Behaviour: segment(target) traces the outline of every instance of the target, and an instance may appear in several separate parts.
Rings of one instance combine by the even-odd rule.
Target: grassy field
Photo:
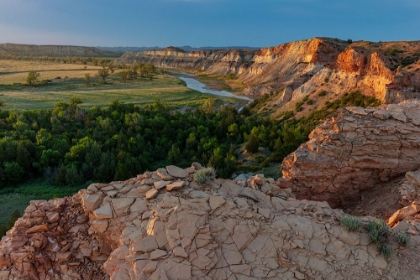
[[[116,75],[118,71],[106,78],[106,84],[101,83],[101,78],[96,76],[99,67],[88,65],[85,70],[84,65],[43,62],[0,60],[0,99],[4,100],[7,105],[6,109],[52,108],[57,102],[67,101],[72,97],[79,97],[83,102],[82,107],[101,106],[109,105],[111,101],[117,98],[122,102],[137,104],[151,103],[158,99],[163,102],[169,102],[176,106],[196,106],[202,104],[208,95],[189,89],[177,78],[168,74],[156,74],[153,80],[140,78],[124,82]],[[40,73],[39,81],[50,80],[49,84],[30,86],[25,84],[26,76],[29,71],[36,71]],[[84,76],[89,73],[92,78],[90,86],[85,83]],[[232,104],[232,99],[226,101]]]

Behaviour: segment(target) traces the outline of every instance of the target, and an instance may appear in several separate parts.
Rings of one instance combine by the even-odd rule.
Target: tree
[[[110,76],[109,75],[109,69],[108,69],[104,67],[102,69],[98,70],[98,76],[102,78],[104,83],[106,83],[106,79],[105,81],[106,77]]]
[[[259,145],[257,137],[252,134],[250,134],[246,143],[245,148],[248,153],[252,154],[257,152],[258,151]]]
[[[0,99],[0,109],[4,107],[6,107],[6,102],[5,101]]]
[[[91,77],[89,73],[87,73],[84,75],[84,79],[85,79],[87,85],[91,84],[90,83],[90,81]]]
[[[38,78],[41,75],[38,72],[34,71],[29,71],[26,78],[26,82],[30,85],[31,85],[36,82]]]

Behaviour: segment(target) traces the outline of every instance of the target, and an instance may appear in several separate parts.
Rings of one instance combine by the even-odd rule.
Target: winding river
[[[219,96],[226,97],[231,97],[244,100],[248,100],[248,104],[254,100],[250,98],[245,96],[236,95],[230,92],[226,91],[221,91],[209,89],[206,85],[202,83],[195,79],[193,75],[186,73],[181,72],[183,73],[179,73],[177,74],[181,74],[178,78],[186,82],[188,88],[199,91],[200,92]]]

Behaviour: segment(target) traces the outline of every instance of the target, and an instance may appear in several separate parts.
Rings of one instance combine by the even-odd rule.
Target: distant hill
[[[129,51],[132,52],[139,52],[149,50],[162,50],[166,48],[164,48],[156,46],[152,47],[120,47],[122,46],[116,47],[106,47],[98,46],[97,48],[101,50],[103,50],[120,53],[122,54]],[[187,52],[191,51],[204,50],[235,50],[233,49],[239,50],[237,49],[246,50],[255,50],[260,49],[255,47],[239,46],[216,47],[199,47],[183,46],[179,46],[175,48],[177,48],[181,49]]]
[[[6,44],[0,44],[0,55],[36,56],[45,56],[62,57],[71,56],[94,57],[116,57],[121,55],[123,53],[118,53],[93,47],[78,46],[60,45],[40,45],[18,44],[4,43]]]

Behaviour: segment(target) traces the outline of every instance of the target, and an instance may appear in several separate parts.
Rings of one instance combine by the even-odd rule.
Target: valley
[[[262,49],[184,50],[174,47],[125,53],[120,56],[83,56],[83,52],[101,54],[97,49],[79,47],[27,46],[0,47],[0,233],[6,236],[0,244],[0,277],[28,277],[32,279],[74,278],[123,279],[295,279],[362,279],[368,275],[373,279],[414,279],[420,270],[406,260],[416,259],[420,244],[419,137],[420,41],[385,42],[348,41],[323,37],[296,41]]]

